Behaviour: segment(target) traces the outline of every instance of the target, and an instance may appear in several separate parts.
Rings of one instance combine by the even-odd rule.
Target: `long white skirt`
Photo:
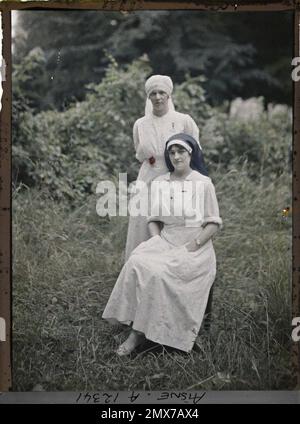
[[[130,216],[129,219],[125,252],[125,261],[127,261],[135,248],[141,243],[148,240],[150,237],[148,226],[147,217],[145,216]],[[153,179],[168,172],[165,162],[165,158],[156,158],[156,161],[154,165],[150,165],[146,159],[141,165],[137,179],[137,182],[142,181],[148,185],[148,189]]]
[[[213,245],[211,239],[195,252],[188,252],[185,246],[173,246],[160,236],[155,236],[147,241],[142,243],[134,250],[122,269],[103,313],[102,317],[112,323],[132,324],[132,328],[143,333],[147,339],[160,344],[170,346],[187,352],[191,351],[203,320],[210,290],[216,274],[216,260]]]

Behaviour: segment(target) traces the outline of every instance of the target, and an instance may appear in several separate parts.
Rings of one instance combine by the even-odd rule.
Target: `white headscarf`
[[[147,80],[145,84],[145,90],[148,98],[153,89],[154,90],[161,90],[168,94],[170,96],[171,96],[173,89],[173,83],[170,77],[163,75],[154,75],[147,79]]]
[[[159,90],[163,91],[168,94],[169,97],[168,102],[169,110],[175,110],[174,105],[171,96],[173,89],[173,83],[170,77],[163,75],[154,75],[150,77],[146,80],[145,87],[145,91],[147,95],[147,98],[145,108],[145,114],[146,116],[152,114],[153,109],[151,101],[149,100],[149,96],[153,90]]]
[[[178,139],[178,140],[175,139],[170,141],[167,144],[167,150],[169,150],[171,146],[175,145],[179,145],[183,147],[187,150],[189,154],[191,154],[193,150],[192,148],[186,141]]]

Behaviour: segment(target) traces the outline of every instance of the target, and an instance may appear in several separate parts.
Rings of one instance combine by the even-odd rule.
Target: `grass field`
[[[291,300],[291,217],[283,219],[281,214],[283,207],[291,205],[291,176],[283,175],[273,183],[250,181],[245,168],[238,171],[234,170],[224,175],[219,171],[213,176],[224,226],[214,240],[218,266],[214,292],[212,325],[209,332],[202,331],[198,339],[198,349],[188,354],[152,345],[131,358],[117,358],[114,351],[126,335],[121,327],[114,328],[101,319],[102,312],[122,265],[127,225],[127,218],[104,219],[97,216],[95,208],[97,198],[92,196],[79,208],[73,210],[46,197],[44,193],[20,187],[14,192],[13,207],[13,382],[15,391],[44,390],[164,390],[168,389],[249,390],[292,389],[294,384],[290,364]]]

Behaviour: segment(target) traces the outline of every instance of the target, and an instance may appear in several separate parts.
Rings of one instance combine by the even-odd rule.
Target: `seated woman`
[[[102,317],[110,322],[131,325],[131,331],[127,340],[117,349],[117,354],[121,356],[130,354],[145,338],[154,342],[188,352],[192,349],[202,323],[210,290],[216,274],[216,258],[211,238],[222,223],[214,188],[210,178],[206,176],[202,154],[198,144],[190,135],[180,133],[173,136],[167,141],[165,149],[165,160],[170,172],[153,180],[154,189],[151,193],[151,211],[148,222],[151,238],[141,244],[134,250],[122,269],[103,313]]]

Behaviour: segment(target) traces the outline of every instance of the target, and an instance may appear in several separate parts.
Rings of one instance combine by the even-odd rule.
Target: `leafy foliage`
[[[258,99],[252,99],[252,104],[257,106],[259,113],[256,117],[250,117],[251,111],[246,108],[242,114],[234,116],[226,113],[215,110],[210,119],[206,121],[203,131],[203,146],[206,157],[213,169],[218,162],[226,170],[233,169],[245,162],[248,162],[248,168],[249,176],[253,179],[257,179],[263,177],[270,181],[276,180],[277,177],[285,172],[290,172],[291,166],[292,122],[292,114],[290,109],[283,105],[269,105],[268,111],[263,109],[263,98]]]
[[[263,95],[268,101],[291,103],[292,97],[292,85],[289,77],[293,36],[292,13],[288,12],[275,13],[226,13],[187,11],[181,11],[137,11],[133,12],[71,11],[23,11],[15,12],[18,18],[16,32],[14,39],[14,63],[20,63],[35,47],[40,47],[45,55],[45,69],[49,79],[40,78],[38,93],[40,97],[39,111],[54,107],[62,110],[75,100],[83,101],[85,94],[85,85],[89,83],[98,84],[104,76],[109,62],[107,53],[115,57],[122,66],[147,53],[154,73],[170,75],[177,84],[184,81],[187,73],[194,77],[201,75],[206,78],[204,85],[210,104],[217,105],[240,96],[244,98]],[[35,84],[27,87],[27,93],[33,91]]]
[[[38,56],[32,56],[32,66],[29,60],[25,68],[19,67],[15,74],[14,107],[15,112],[13,138],[13,173],[15,184],[21,181],[29,186],[46,187],[56,199],[68,199],[74,202],[81,201],[90,193],[94,192],[97,184],[100,180],[115,177],[121,172],[127,172],[129,181],[135,180],[138,169],[138,162],[134,160],[134,154],[132,138],[132,128],[135,120],[143,114],[145,101],[144,82],[151,70],[147,57],[143,57],[129,65],[122,67],[112,58],[106,74],[100,84],[88,84],[86,98],[81,102],[77,102],[64,111],[46,111],[34,114],[30,106],[30,100],[24,101],[22,94],[22,85],[26,79],[26,69],[35,68]],[[291,124],[290,111],[285,107],[270,108],[269,112],[261,111],[260,115],[250,120],[244,116],[231,116],[229,112],[223,112],[207,105],[202,77],[192,77],[187,75],[185,81],[175,86],[174,95],[174,102],[177,109],[191,115],[195,120],[200,129],[202,144],[206,158],[212,169],[217,164],[227,170],[248,160],[250,176],[254,178],[263,175],[274,180],[289,164],[288,148],[291,144]],[[262,105],[262,99],[254,102]]]

